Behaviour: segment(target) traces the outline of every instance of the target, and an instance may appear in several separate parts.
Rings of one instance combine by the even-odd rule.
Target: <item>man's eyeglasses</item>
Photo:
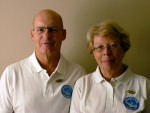
[[[120,44],[110,43],[112,44],[104,45],[95,45],[97,46],[93,47],[93,51],[99,52],[103,52],[105,48],[106,49],[107,47],[108,50],[113,51],[117,50],[120,46]]]
[[[33,29],[35,30],[34,31],[38,34],[42,34],[46,32],[47,31],[49,33],[57,33],[61,30],[63,29],[52,27],[37,27]]]

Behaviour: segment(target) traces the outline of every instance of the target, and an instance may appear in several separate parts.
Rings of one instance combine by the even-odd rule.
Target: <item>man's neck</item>
[[[56,68],[58,64],[60,57],[60,55],[38,55],[36,56],[38,61],[42,68],[46,70],[49,75],[53,74],[52,73]]]

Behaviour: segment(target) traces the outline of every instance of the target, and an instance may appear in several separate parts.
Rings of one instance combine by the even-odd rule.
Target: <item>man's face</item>
[[[59,54],[60,52],[62,41],[65,40],[66,36],[66,30],[62,28],[61,23],[60,25],[60,20],[56,14],[45,12],[43,12],[39,14],[35,17],[34,22],[34,28],[31,32],[31,37],[35,45],[35,50],[37,54],[44,54],[42,55],[49,54]]]

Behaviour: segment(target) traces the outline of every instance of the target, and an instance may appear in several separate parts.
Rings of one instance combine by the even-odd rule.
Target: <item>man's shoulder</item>
[[[80,70],[84,70],[85,71],[84,67],[79,64],[75,63],[70,63],[69,67],[70,65],[70,68],[75,68]]]
[[[62,54],[61,59],[61,61],[60,65],[64,66],[62,67],[66,66],[67,70],[69,71],[73,70],[71,71],[79,71],[85,73],[87,72],[85,71],[84,67],[77,63],[75,63],[66,59]]]
[[[11,64],[6,67],[6,69],[14,69],[21,68],[25,66],[29,63],[29,57],[26,58]]]

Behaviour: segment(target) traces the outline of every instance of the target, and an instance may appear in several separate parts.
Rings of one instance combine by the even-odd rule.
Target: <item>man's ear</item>
[[[66,38],[66,29],[63,29],[62,33],[63,37],[63,40],[67,39]]]
[[[34,33],[33,32],[35,31],[31,30],[30,33],[30,38],[33,39],[34,35],[33,37]]]

